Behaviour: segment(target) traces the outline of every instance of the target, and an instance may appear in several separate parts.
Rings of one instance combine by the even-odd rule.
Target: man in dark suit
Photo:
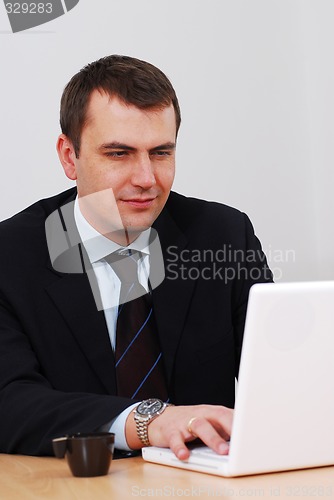
[[[164,73],[148,63],[124,56],[109,56],[89,65],[75,75],[64,90],[61,106],[61,134],[56,145],[65,174],[76,183],[76,188],[38,202],[0,225],[0,452],[50,455],[52,438],[71,433],[110,430],[116,432],[116,446],[124,450],[135,450],[147,445],[170,446],[180,459],[186,459],[189,453],[185,443],[198,437],[218,453],[227,453],[233,415],[235,377],[238,373],[249,288],[255,283],[273,280],[260,246],[247,215],[223,205],[185,197],[170,191],[174,177],[176,139],[180,121],[180,111],[174,90]],[[148,334],[158,347],[159,373],[151,370],[135,392],[127,393],[123,386],[132,383],[147,356],[137,354],[122,372],[118,371],[119,311],[126,305],[121,298],[125,281],[114,266],[110,256],[137,260],[136,277],[142,296],[128,301],[128,305],[148,304],[153,327]],[[165,278],[153,280],[163,258]],[[163,389],[151,393],[150,378],[155,378]],[[138,332],[146,328],[146,319]]]

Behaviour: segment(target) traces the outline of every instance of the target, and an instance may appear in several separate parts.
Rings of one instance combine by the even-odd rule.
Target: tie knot
[[[130,250],[125,251],[127,252],[117,253],[113,253],[109,255],[106,259],[109,264],[117,275],[120,280],[122,284],[132,284],[138,282],[138,261],[141,256],[141,252]]]

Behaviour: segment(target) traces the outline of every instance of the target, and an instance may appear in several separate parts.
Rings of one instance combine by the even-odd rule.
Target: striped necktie
[[[121,288],[116,330],[116,345],[115,352],[118,395],[135,399],[144,399],[156,396],[164,401],[168,400],[162,357],[152,304],[151,297],[138,281],[138,261],[143,255],[139,252],[129,250],[127,255],[112,254],[106,259],[121,281]]]

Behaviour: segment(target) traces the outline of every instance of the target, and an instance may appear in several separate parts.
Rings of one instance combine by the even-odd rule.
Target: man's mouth
[[[139,198],[123,199],[122,202],[130,206],[137,208],[148,208],[151,206],[155,199],[154,197],[149,197],[151,198]]]

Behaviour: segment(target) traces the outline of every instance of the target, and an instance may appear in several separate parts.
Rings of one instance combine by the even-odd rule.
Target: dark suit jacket
[[[52,454],[51,439],[68,433],[93,431],[103,426],[133,402],[116,396],[114,360],[103,311],[98,312],[86,272],[66,273],[55,271],[50,262],[45,231],[45,219],[61,206],[74,199],[76,191],[72,189],[54,197],[40,201],[0,225],[0,451],[5,453]],[[187,198],[172,192],[165,208],[154,224],[159,236],[165,260],[166,278],[153,292],[153,301],[159,336],[162,348],[171,401],[176,404],[210,403],[234,407],[234,379],[238,372],[246,308],[249,289],[254,282],[271,281],[272,277],[250,222],[245,214],[224,205]]]

